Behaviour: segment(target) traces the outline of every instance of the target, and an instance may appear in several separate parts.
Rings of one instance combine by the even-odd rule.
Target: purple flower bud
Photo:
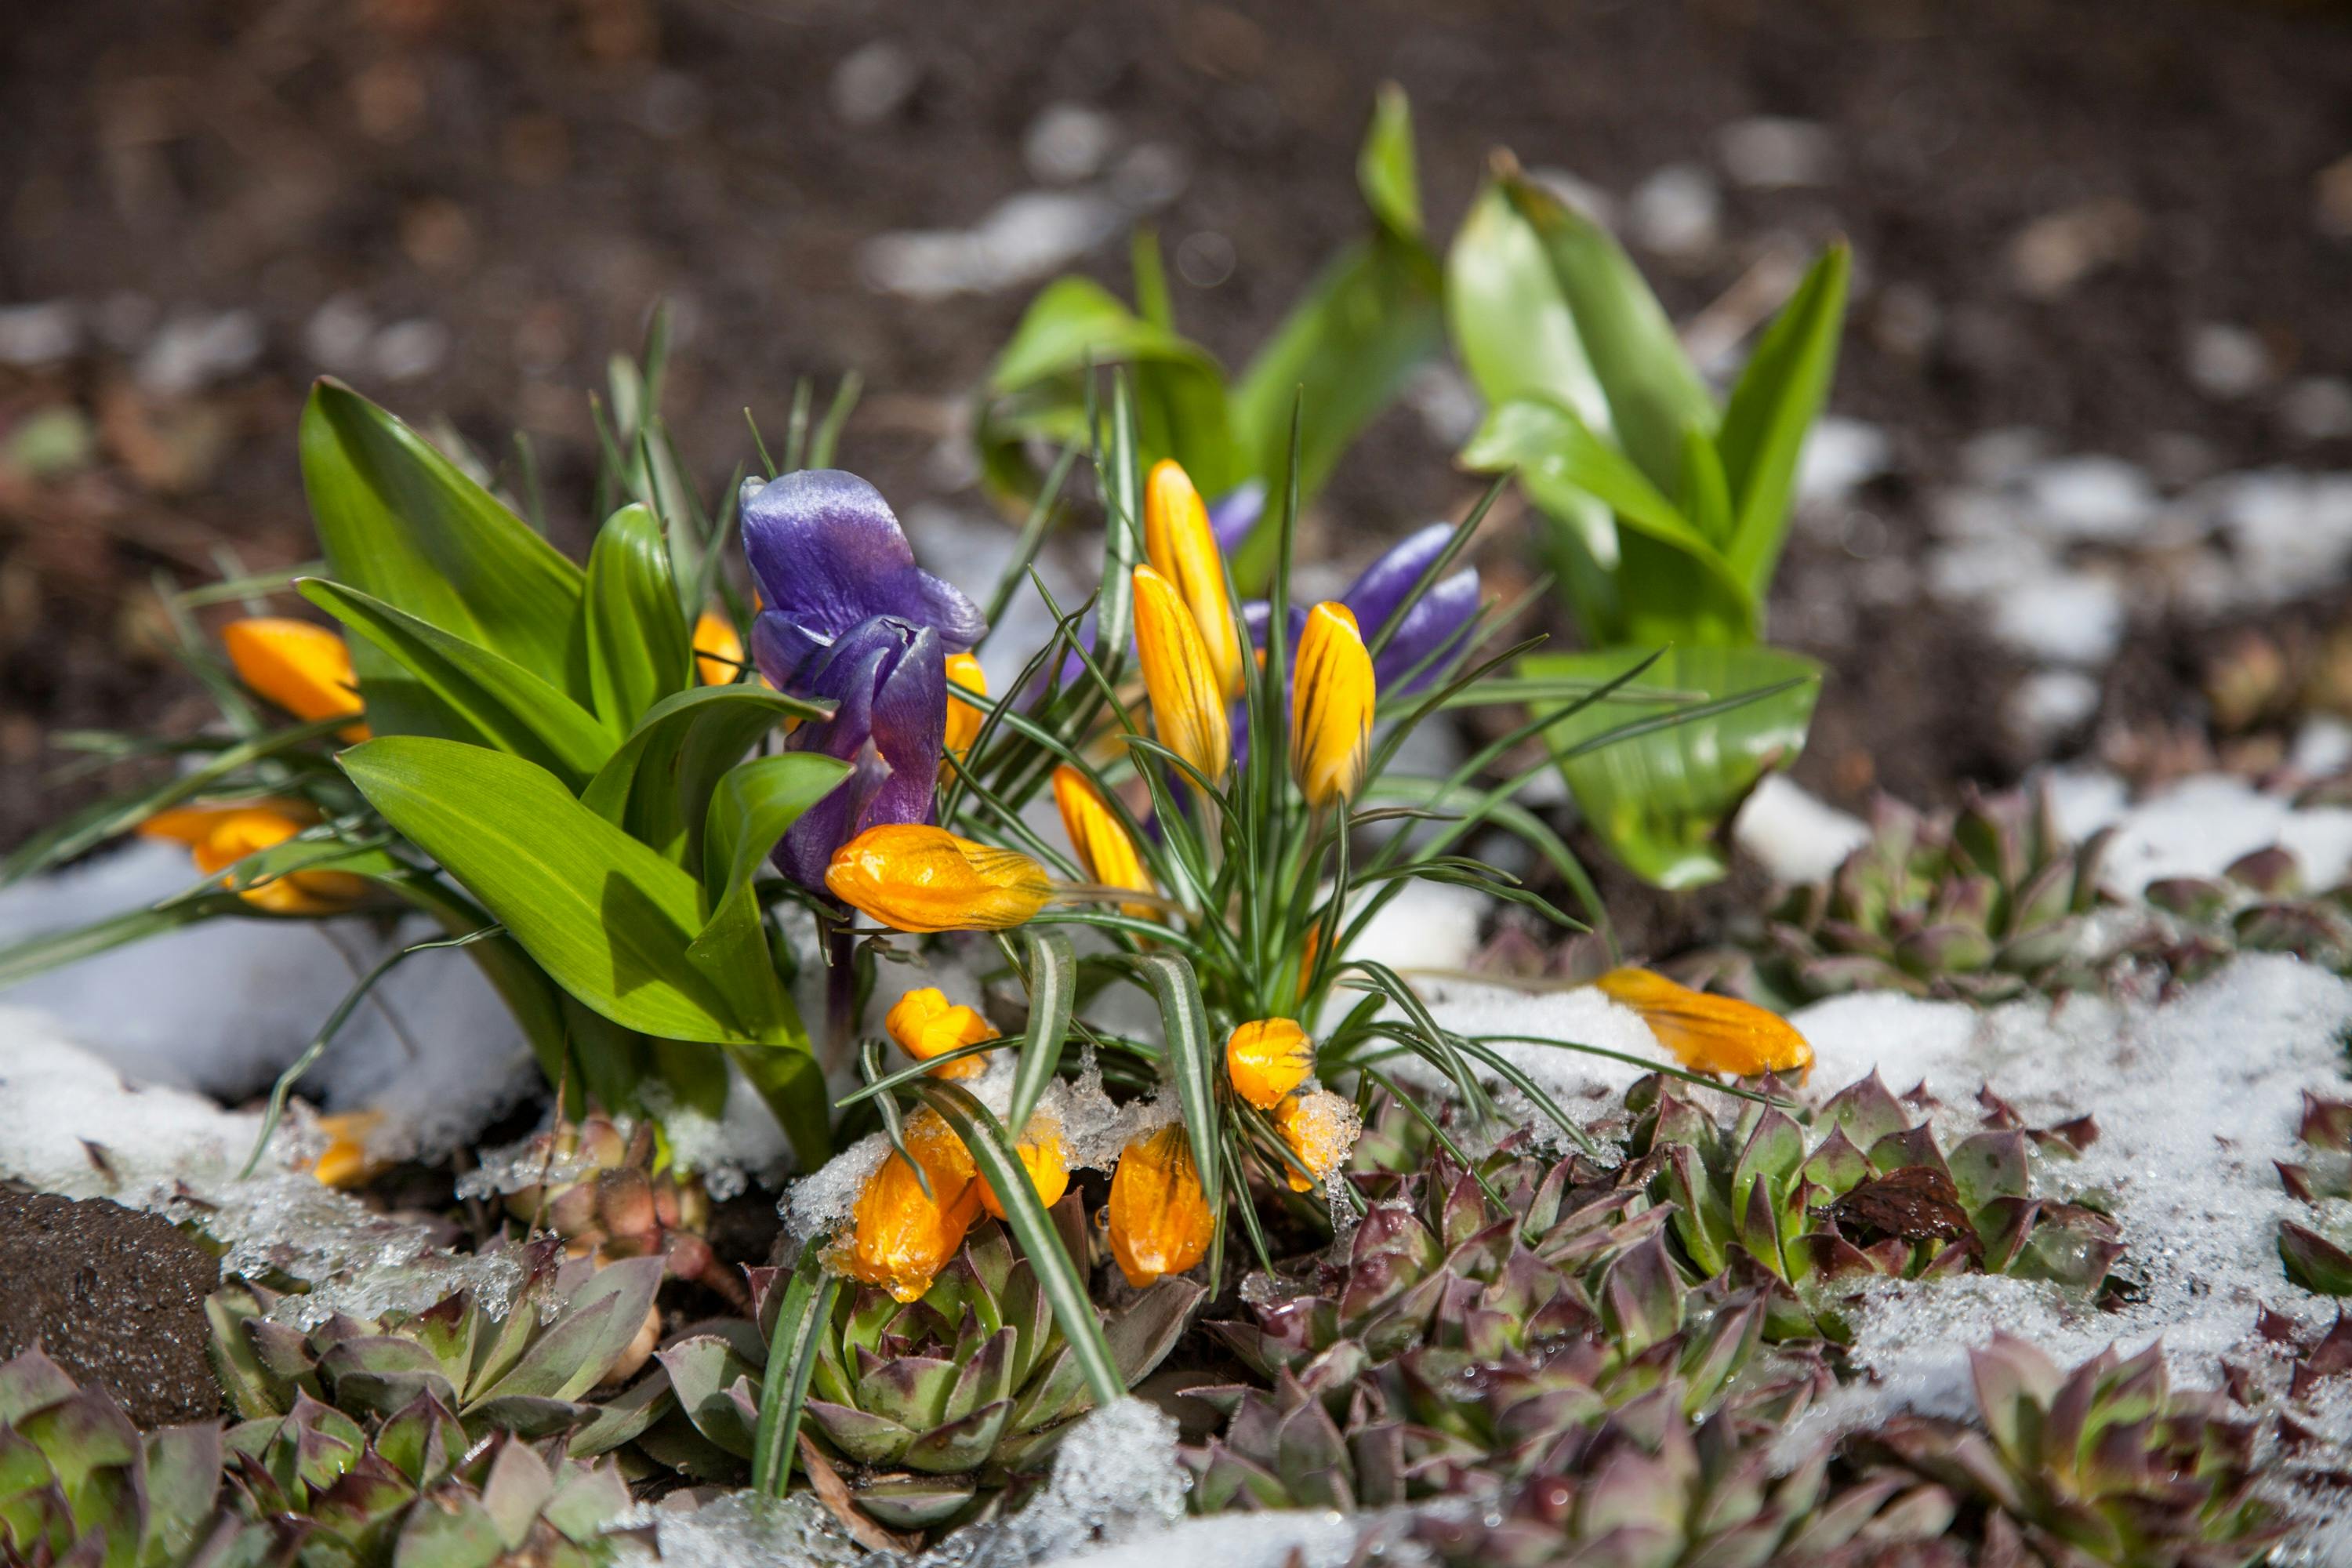
[[[929,824],[934,820],[934,788],[944,748],[946,705],[945,654],[937,630],[888,616],[876,616],[813,655],[803,671],[807,694],[837,704],[830,719],[805,721],[784,742],[788,750],[819,752],[856,764],[848,777],[803,814],[772,857],[781,870],[803,886],[821,889],[830,859],[838,847],[869,827],[885,823]]]

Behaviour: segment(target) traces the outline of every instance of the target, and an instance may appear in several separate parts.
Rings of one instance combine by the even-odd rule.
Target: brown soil
[[[101,1199],[79,1201],[0,1186],[0,1360],[37,1345],[78,1382],[105,1387],[142,1429],[210,1418],[218,1414],[222,1398],[207,1363],[205,1300],[219,1284],[215,1258],[164,1219]]]

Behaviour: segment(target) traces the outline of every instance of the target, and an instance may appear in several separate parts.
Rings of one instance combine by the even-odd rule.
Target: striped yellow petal
[[[1134,571],[1136,635],[1142,672],[1159,740],[1213,784],[1222,780],[1230,761],[1231,735],[1223,690],[1195,623],[1169,578],[1145,565]]]
[[[984,710],[958,697],[959,689],[982,697],[988,696],[988,684],[979,660],[968,651],[947,655],[945,664],[948,696],[944,738],[945,750],[951,758],[961,761],[977,738],[986,715]]]
[[[1244,668],[1239,638],[1219,552],[1202,499],[1182,468],[1172,459],[1163,459],[1150,470],[1146,495],[1144,539],[1147,562],[1175,585],[1178,595],[1190,611],[1217,676],[1220,691],[1229,700],[1241,693]]]
[[[950,1005],[942,991],[935,987],[925,987],[908,992],[889,1011],[885,1019],[886,1030],[909,1056],[922,1062],[960,1048],[998,1038],[1000,1033],[970,1005]],[[930,1076],[950,1079],[971,1078],[985,1071],[985,1059],[975,1055],[932,1068]]]
[[[698,677],[703,685],[726,685],[735,681],[745,662],[745,649],[733,621],[716,610],[707,610],[698,616],[691,636]]]
[[[914,1166],[894,1151],[886,1155],[856,1200],[850,1238],[830,1261],[848,1278],[883,1288],[902,1303],[919,1300],[959,1247],[981,1207],[976,1184],[968,1173],[960,1177],[924,1160],[923,1174],[932,1188],[928,1195]]]
[[[1594,982],[1607,995],[1638,1011],[1661,1043],[1690,1071],[1743,1076],[1810,1071],[1814,1058],[1809,1043],[1784,1017],[1737,998],[1694,991],[1650,970],[1620,967]]]
[[[1079,864],[1090,881],[1100,886],[1153,893],[1157,889],[1132,838],[1091,781],[1076,769],[1066,764],[1056,767],[1052,778],[1054,795],[1066,834]],[[1119,905],[1124,913],[1146,919],[1155,916],[1156,907],[1146,902]]]
[[[1228,1077],[1237,1095],[1260,1110],[1272,1110],[1313,1071],[1315,1045],[1296,1020],[1278,1016],[1244,1022],[1234,1030],[1225,1047]]]
[[[341,636],[311,623],[287,617],[261,616],[233,621],[222,629],[223,646],[240,680],[257,694],[299,720],[311,721],[363,711],[349,649]],[[369,738],[365,723],[354,723],[337,731],[342,739],[355,742]]]
[[[1042,1205],[1049,1208],[1066,1194],[1069,1182],[1069,1166],[1059,1118],[1051,1111],[1041,1110],[1033,1115],[1014,1150]],[[1008,1217],[996,1193],[982,1175],[976,1183],[983,1209],[1001,1221]]]
[[[1167,1274],[1181,1274],[1205,1257],[1213,1233],[1213,1219],[1206,1204],[1185,1130],[1181,1122],[1173,1122],[1127,1145],[1117,1165],[1107,1207],[1108,1241],[1115,1259],[1129,1283],[1139,1290]]]
[[[1004,929],[1025,922],[1044,906],[1052,889],[1039,863],[1017,851],[984,846],[928,825],[883,824],[866,830],[836,850],[824,877],[827,889],[851,907],[892,928],[909,932]]]
[[[1335,799],[1351,799],[1360,787],[1369,755],[1369,742],[1376,700],[1376,685],[1371,660],[1352,613],[1341,603],[1328,601],[1316,605],[1307,616],[1297,656],[1292,700],[1291,763],[1293,774],[1309,805],[1322,807]]]

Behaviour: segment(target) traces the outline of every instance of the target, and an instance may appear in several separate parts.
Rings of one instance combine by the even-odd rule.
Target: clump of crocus
[[[823,880],[825,889],[850,907],[895,930],[914,932],[1003,929],[1024,923],[1043,908],[1053,891],[1043,869],[1034,859],[1014,850],[991,847],[929,826],[888,824],[868,828],[834,853]]]
[[[950,1004],[943,992],[933,986],[909,990],[886,1015],[885,1027],[904,1051],[919,1061],[927,1061],[963,1047],[999,1038],[999,1032],[971,1005]],[[984,1071],[985,1061],[980,1057],[969,1057],[931,1067],[931,1076],[951,1079],[972,1078]]]
[[[1172,1122],[1127,1145],[1114,1173],[1107,1213],[1107,1230],[1113,1256],[1129,1284],[1141,1289],[1166,1275],[1182,1273],[1197,1265],[1208,1253],[1213,1227],[1184,1126]]]
[[[1228,1078],[1236,1095],[1261,1110],[1272,1110],[1310,1074],[1314,1067],[1314,1045],[1295,1019],[1267,1017],[1238,1025],[1227,1040],[1225,1058]]]

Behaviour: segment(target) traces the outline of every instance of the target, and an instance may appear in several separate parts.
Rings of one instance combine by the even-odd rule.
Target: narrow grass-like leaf
[[[762,1495],[782,1497],[787,1490],[803,1410],[817,1359],[817,1349],[840,1288],[840,1279],[823,1265],[824,1237],[812,1237],[804,1246],[783,1297],[771,1338],[753,1440],[753,1489]]]
[[[1057,1070],[1076,989],[1077,965],[1075,952],[1066,936],[1051,931],[1026,932],[1026,961],[1030,1021],[1022,1044],[1007,1111],[1006,1123],[1016,1131],[1026,1128],[1030,1114]]]

